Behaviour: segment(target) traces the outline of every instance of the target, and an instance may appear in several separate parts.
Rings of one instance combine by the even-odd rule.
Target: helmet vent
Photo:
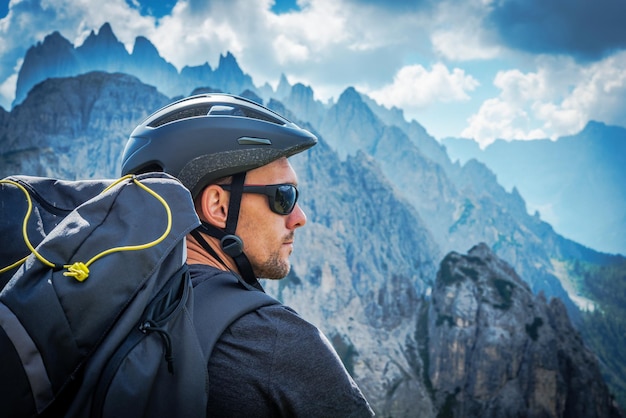
[[[204,106],[190,107],[186,108],[176,112],[165,115],[162,117],[157,119],[148,125],[149,126],[155,128],[166,124],[178,120],[207,115],[211,108],[211,106],[203,105]]]
[[[276,118],[273,118],[266,114],[255,111],[251,109],[240,108],[243,113],[243,116],[250,118],[261,120],[275,124],[280,125],[285,125],[285,122],[280,120]]]
[[[151,122],[148,126],[155,128],[177,120],[206,116],[234,116],[261,120],[282,126],[286,123],[278,118],[274,118],[267,114],[256,111],[247,107],[234,105],[227,103],[218,103],[210,105],[203,104],[202,106],[187,107],[176,112],[165,115]]]

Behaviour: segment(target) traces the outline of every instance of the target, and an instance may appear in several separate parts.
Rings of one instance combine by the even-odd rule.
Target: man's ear
[[[229,194],[220,187],[216,185],[210,185],[205,188],[196,199],[195,206],[200,218],[204,221],[217,227],[222,229],[226,227],[227,216],[228,214]]]

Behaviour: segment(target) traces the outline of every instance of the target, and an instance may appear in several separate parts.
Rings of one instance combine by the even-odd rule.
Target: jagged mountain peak
[[[73,49],[73,45],[57,31],[55,31],[46,36],[42,42],[38,42],[27,50],[20,73],[34,61],[39,57],[46,59],[54,59],[55,56],[63,55]]]
[[[226,54],[220,55],[219,63],[218,66],[218,70],[230,72],[233,71],[237,74],[244,74],[240,67],[235,57],[232,53],[228,52]]]
[[[358,104],[361,105],[365,105],[365,103],[360,95],[354,87],[348,86],[342,93],[339,97],[336,106],[354,105]]]
[[[382,127],[382,122],[363,99],[362,97],[354,87],[349,87],[343,91],[333,108],[341,112],[341,117],[348,118],[353,121],[359,120],[366,121],[370,124],[373,124],[376,130],[380,130]]]
[[[98,37],[105,40],[112,41],[118,41],[117,37],[115,35],[109,22],[106,22],[99,28],[98,33]],[[93,35],[93,30],[92,33]]]
[[[296,83],[292,88],[292,96],[296,96],[308,101],[312,101],[314,96],[314,93],[312,88],[301,83]]]
[[[125,50],[124,46],[118,39],[113,32],[111,25],[107,22],[102,25],[97,34],[92,30],[90,34],[83,43],[78,49],[83,49],[88,50],[100,48],[104,47],[107,48],[118,48],[121,46]]]
[[[257,89],[254,85],[250,76],[243,72],[236,59],[232,53],[228,52],[226,54],[220,55],[218,66],[215,71],[211,74],[210,79],[211,87],[216,87],[227,93],[239,94],[243,91],[248,90],[252,91],[256,93]]]
[[[59,31],[55,31],[50,34],[46,36],[42,42],[38,42],[35,46],[30,48],[39,48],[43,45],[46,45],[48,47],[59,46],[72,46],[72,44],[65,38],[61,35]]]
[[[293,112],[298,115],[300,119],[308,119],[309,122],[316,124],[319,119],[323,106],[315,101],[314,97],[314,93],[312,88],[301,83],[296,83],[291,89],[289,96],[285,100]]]
[[[134,54],[149,55],[147,54],[160,56],[158,50],[151,41],[147,38],[143,36],[137,36],[135,40],[132,55],[136,55]]]
[[[514,288],[509,286],[519,287],[524,294],[532,298],[532,292],[527,283],[522,280],[511,266],[496,255],[486,243],[479,243],[468,251],[466,256],[452,251],[442,260],[435,288],[441,288],[450,286],[456,283],[461,283],[467,279],[481,286],[481,294],[483,301],[502,308],[506,307],[510,308],[514,300],[512,293]],[[492,290],[497,289],[499,280],[505,282],[502,291],[498,291],[492,295],[488,295],[484,292],[488,287]],[[525,301],[520,299],[519,303],[525,304]],[[450,300],[449,296],[445,296],[446,300]]]
[[[43,42],[39,42],[28,49],[18,75],[16,86],[16,96],[13,105],[20,103],[25,99],[28,92],[31,88],[39,82],[51,77],[59,77],[71,75],[75,73],[74,69],[78,64],[78,60],[73,45],[57,31],[45,37]]]
[[[332,141],[342,159],[349,155],[354,155],[358,150],[362,150],[369,154],[371,154],[384,129],[384,125],[364,101],[354,87],[348,87],[341,94],[336,104],[330,107],[321,125],[321,130],[326,136],[336,139]]]
[[[65,57],[73,52],[73,45],[57,31],[55,31],[45,37],[43,41],[31,46],[26,53],[20,72],[19,76],[22,77],[25,71],[33,70],[33,67],[41,66],[46,61],[53,63]],[[18,85],[20,80],[18,76]]]
[[[287,79],[286,75],[282,72],[281,74],[278,85],[276,91],[276,96],[280,99],[286,97],[290,94],[291,90],[291,86]]]
[[[98,31],[98,36],[104,39],[112,40],[117,41],[117,37],[115,36],[111,26],[109,22],[105,22],[100,28]]]
[[[80,76],[50,79],[35,86],[25,101],[11,110],[9,123],[5,130],[0,127],[1,148],[11,152],[4,156],[0,155],[2,169],[8,172],[72,179],[90,177],[107,178],[119,176],[120,157],[128,135],[137,124],[151,112],[167,103],[168,99],[153,87],[145,84],[135,77],[122,73],[91,72]]]

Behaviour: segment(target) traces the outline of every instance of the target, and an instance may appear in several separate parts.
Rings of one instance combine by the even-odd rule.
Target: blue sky
[[[590,119],[626,127],[626,0],[427,0],[405,1],[373,0],[109,0],[105,2],[93,0],[0,0],[0,105],[9,110],[14,96],[17,76],[25,51],[55,30],[78,47],[91,32],[107,21],[130,52],[137,36],[145,36],[153,42],[163,57],[177,67],[208,63],[215,69],[220,55],[230,51],[258,87],[267,82],[275,88],[282,73],[292,83],[300,82],[312,87],[318,100],[335,100],[350,85],[386,106],[402,108],[406,118],[418,120],[434,137],[472,137],[485,146],[496,138],[513,139],[555,138],[579,132]]]

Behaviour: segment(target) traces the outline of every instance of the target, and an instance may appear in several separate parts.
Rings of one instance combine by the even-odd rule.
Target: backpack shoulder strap
[[[250,290],[243,287],[233,273],[223,271],[207,266],[192,266],[190,271],[194,272],[202,271],[200,280],[194,280],[194,321],[200,342],[205,352],[207,363],[213,347],[224,331],[238,318],[261,307],[280,304],[278,300],[259,290]]]

